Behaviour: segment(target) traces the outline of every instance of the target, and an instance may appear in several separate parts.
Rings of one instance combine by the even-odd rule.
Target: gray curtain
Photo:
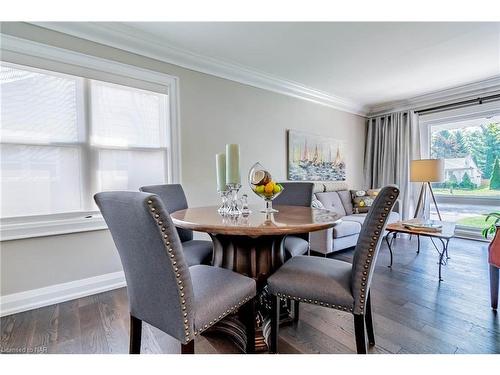
[[[420,159],[420,137],[418,125],[418,115],[411,111],[405,111],[367,119],[367,134],[365,148],[364,173],[366,187],[377,188],[390,184],[396,184],[400,187],[401,212],[403,220],[412,217],[415,204],[415,192],[409,180],[410,172],[410,160]]]

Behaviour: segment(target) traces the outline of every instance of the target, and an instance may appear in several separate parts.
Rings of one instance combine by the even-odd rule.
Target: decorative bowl
[[[278,183],[273,180],[271,174],[259,163],[255,163],[251,168],[248,176],[249,184],[253,192],[264,200],[266,204],[266,208],[260,212],[269,213],[278,212],[278,210],[272,208],[272,200],[282,193],[284,189],[282,185]]]

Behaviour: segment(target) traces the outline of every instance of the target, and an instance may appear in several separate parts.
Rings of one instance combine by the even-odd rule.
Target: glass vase
[[[248,176],[249,184],[253,192],[260,197],[265,200],[265,209],[261,210],[261,212],[266,213],[274,213],[279,211],[272,207],[272,200],[276,198],[284,189],[282,185],[278,183],[273,180],[271,175],[261,164],[257,162],[251,168]]]

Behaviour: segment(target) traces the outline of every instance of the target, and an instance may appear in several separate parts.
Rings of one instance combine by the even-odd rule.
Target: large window
[[[456,222],[457,226],[463,229],[477,232],[485,226],[485,214],[500,210],[500,111],[486,114],[459,116],[431,123],[429,127],[429,139],[430,157],[444,159],[445,171],[445,181],[441,183],[434,183],[433,187],[443,220]],[[437,213],[431,204],[431,218],[438,219]]]
[[[136,190],[143,185],[169,182],[170,139],[169,122],[169,95],[152,91],[2,62],[0,75],[1,111],[0,135],[1,139],[1,218],[9,218],[77,212],[87,212],[96,210],[92,197],[95,192],[109,190]]]

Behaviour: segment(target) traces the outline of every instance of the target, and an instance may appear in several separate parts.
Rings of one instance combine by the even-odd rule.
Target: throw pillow
[[[324,207],[322,203],[315,197],[313,197],[311,205],[312,208],[320,209],[324,209]]]
[[[353,205],[353,213],[357,214],[358,213],[367,213],[373,202],[375,198],[379,193],[380,189],[371,189],[367,190],[351,190],[351,194]]]

